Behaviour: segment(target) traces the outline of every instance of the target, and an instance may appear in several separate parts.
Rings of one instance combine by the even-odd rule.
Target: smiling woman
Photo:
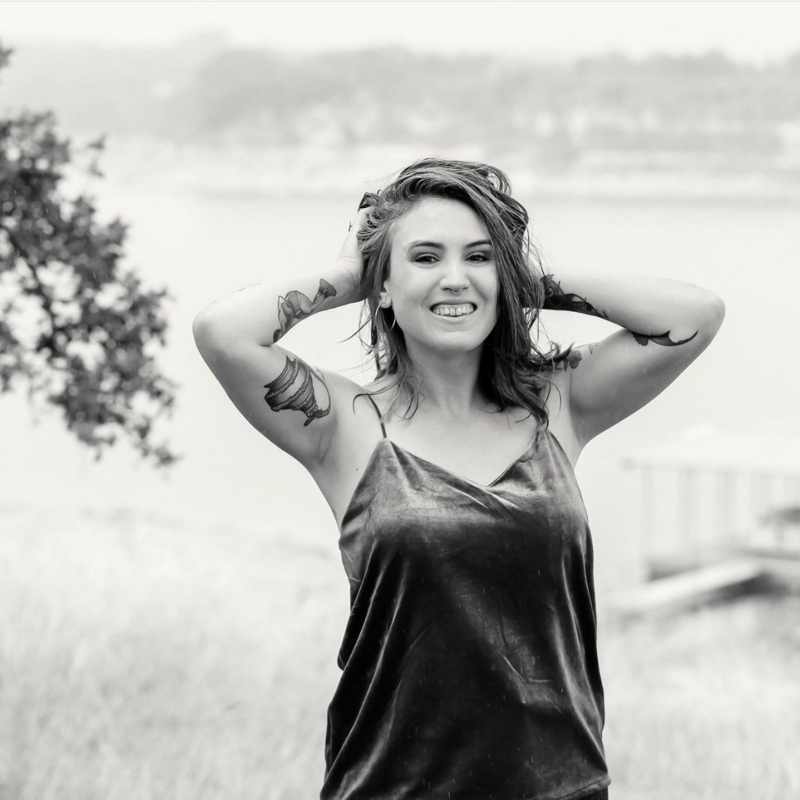
[[[391,269],[384,280],[380,295],[381,308],[392,308],[412,363],[419,363],[423,356],[418,350],[428,348],[443,355],[455,346],[449,357],[469,357],[467,343],[472,339],[473,349],[480,349],[496,324],[498,283],[496,264],[490,241],[485,238],[462,246],[461,241],[485,234],[485,228],[478,216],[467,206],[456,200],[440,198],[423,198],[395,224],[391,253]],[[413,241],[416,230],[433,232],[438,241]],[[449,329],[464,333],[460,339],[439,340],[442,331]],[[431,326],[431,312],[437,323]]]
[[[593,539],[573,466],[587,441],[644,405],[673,381],[710,343],[723,319],[724,305],[713,293],[679,281],[619,274],[545,274],[528,237],[528,214],[512,196],[505,173],[485,164],[429,158],[408,166],[380,193],[367,193],[333,268],[272,285],[250,287],[220,300],[198,315],[193,329],[201,353],[235,404],[258,430],[308,468],[337,520],[351,608],[339,655],[342,678],[329,706],[322,800],[480,798],[484,800],[598,800],[607,796],[608,777],[602,740],[605,706],[597,654]],[[370,327],[369,349],[378,369],[367,387],[304,361],[276,343],[288,329],[317,312],[363,300]],[[541,351],[531,331],[543,308],[596,315],[620,325],[620,331],[585,347]]]
[[[474,389],[500,413],[511,406],[530,411],[543,424],[546,418],[540,392],[550,379],[549,368],[567,355],[556,346],[545,355],[529,335],[545,299],[538,254],[528,238],[528,213],[511,195],[507,177],[493,167],[466,162],[427,159],[402,171],[396,181],[379,195],[358,237],[364,260],[364,282],[372,325],[370,349],[376,361],[378,383],[369,388],[377,392],[391,392],[385,414],[390,417],[401,405],[414,414],[420,402],[423,377],[429,402],[440,405],[441,393],[433,382],[442,383],[444,397],[468,397]],[[439,363],[425,370],[420,349]],[[430,340],[444,331],[458,336]],[[437,323],[432,326],[429,311],[436,315]],[[463,308],[468,303],[474,314]]]

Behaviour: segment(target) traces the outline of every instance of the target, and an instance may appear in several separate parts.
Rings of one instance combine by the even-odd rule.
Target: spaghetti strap
[[[383,422],[381,420],[381,414],[380,410],[370,394],[367,393],[366,395],[372,404],[376,411],[378,417],[384,439],[388,437],[387,436]]]

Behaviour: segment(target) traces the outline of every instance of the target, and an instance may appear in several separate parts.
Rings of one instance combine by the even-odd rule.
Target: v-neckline
[[[489,483],[481,483],[415,454],[398,444],[387,436],[383,437],[395,450],[399,450],[408,457],[435,469],[448,476],[461,480],[485,490],[494,489],[500,481],[507,476],[509,472],[527,456],[538,440],[542,427],[539,423],[533,438],[519,456],[506,466],[500,474]]]
[[[409,459],[420,462],[436,470],[443,475],[461,481],[488,493],[495,491],[502,480],[519,464],[528,456],[538,439],[542,428],[538,425],[536,433],[522,454],[509,464],[498,477],[488,484],[479,483],[416,455],[397,444],[384,434],[376,443],[346,505],[339,524],[340,534],[349,521],[349,517],[355,505],[356,499],[369,477],[383,447],[386,442],[396,454],[399,450]],[[555,448],[571,468],[574,476],[574,469],[558,439],[551,431],[549,425],[545,429],[546,436],[551,440],[550,451],[554,450],[551,442],[555,442]]]

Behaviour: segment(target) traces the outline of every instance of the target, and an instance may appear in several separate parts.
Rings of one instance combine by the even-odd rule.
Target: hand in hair
[[[357,299],[362,300],[366,297],[363,285],[364,261],[357,239],[359,231],[363,228],[371,207],[377,197],[372,193],[365,193],[362,199],[354,222],[350,223],[347,236],[336,260],[337,266],[341,267],[351,276],[354,287],[357,291]]]

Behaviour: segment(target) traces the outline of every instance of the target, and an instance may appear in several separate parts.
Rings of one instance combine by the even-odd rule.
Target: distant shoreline
[[[558,173],[533,168],[524,154],[491,155],[478,148],[454,148],[447,152],[427,151],[419,146],[397,145],[343,149],[318,146],[283,148],[258,148],[239,145],[204,146],[195,144],[179,145],[159,139],[114,139],[109,142],[99,165],[105,177],[116,185],[165,191],[185,191],[259,197],[339,196],[380,189],[398,169],[427,154],[491,162],[508,173],[515,196],[563,199],[725,201],[800,203],[800,181],[793,170],[767,172],[763,170],[728,172],[716,168],[713,172],[689,164],[669,169],[647,169],[634,163],[597,164]]]

